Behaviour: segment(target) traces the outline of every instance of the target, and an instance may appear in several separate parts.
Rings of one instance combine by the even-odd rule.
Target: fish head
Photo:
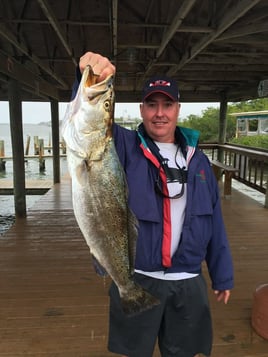
[[[76,96],[68,105],[62,125],[62,135],[68,148],[75,152],[81,157],[89,157],[94,148],[102,143],[104,139],[106,142],[112,138],[112,126],[114,118],[114,100],[113,75],[109,75],[105,80],[98,82],[99,75],[95,74],[90,66],[86,66],[83,72],[82,77]]]
[[[101,82],[97,82],[99,75],[95,74],[90,66],[86,66],[82,76],[81,84],[82,88],[82,96],[84,101],[87,101],[91,114],[88,118],[87,124],[94,129],[103,127],[107,129],[107,135],[111,135],[111,127],[113,122],[114,114],[114,93],[113,84],[114,76],[110,75],[104,80]],[[102,122],[98,119],[102,116]]]

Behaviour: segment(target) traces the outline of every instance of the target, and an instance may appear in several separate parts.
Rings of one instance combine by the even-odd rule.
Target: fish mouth
[[[107,78],[100,82],[97,82],[99,75],[94,73],[91,66],[87,65],[84,71],[83,76],[85,78],[84,83],[84,87],[85,93],[88,98],[89,101],[95,100],[99,97],[108,92],[110,89],[112,93],[113,83],[113,74],[109,75]]]
[[[86,87],[90,87],[96,84],[99,77],[99,75],[94,73],[92,67],[89,65],[87,65],[84,71],[86,71],[85,74],[86,77],[85,84]]]

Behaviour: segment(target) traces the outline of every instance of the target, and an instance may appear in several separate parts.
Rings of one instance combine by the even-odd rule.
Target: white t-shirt
[[[180,149],[176,144],[172,143],[163,143],[155,142],[158,147],[159,147],[161,156],[165,159],[167,166],[172,169],[173,173],[170,177],[167,177],[167,184],[169,196],[172,197],[180,193],[182,189],[182,185],[177,178],[176,170],[177,171],[179,166],[182,170],[184,167],[187,171],[187,164],[185,159]],[[187,192],[187,183],[184,186],[184,194],[179,198],[170,198],[171,218],[171,226],[172,230],[171,237],[171,257],[175,252],[179,244],[183,224],[185,215],[186,202]],[[193,274],[185,272],[181,273],[165,273],[164,271],[150,272],[136,270],[136,272],[159,279],[170,280],[178,280],[185,279],[197,276],[197,274]]]

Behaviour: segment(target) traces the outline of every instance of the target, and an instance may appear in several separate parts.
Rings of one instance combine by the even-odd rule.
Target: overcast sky
[[[47,122],[51,120],[50,113],[50,103],[46,102],[45,103],[39,102],[23,102],[22,105],[23,122],[26,123],[37,124],[41,122]],[[182,103],[181,106],[180,118],[184,119],[191,114],[201,115],[203,110],[204,110],[208,107],[219,107],[220,103]],[[136,117],[140,118],[139,107],[139,103],[116,103],[115,110],[115,117],[119,118],[120,117],[129,118],[127,117],[136,118]],[[0,123],[9,123],[9,109],[8,102],[0,101]],[[63,119],[64,114],[66,109],[67,103],[59,103],[59,116],[60,120]]]

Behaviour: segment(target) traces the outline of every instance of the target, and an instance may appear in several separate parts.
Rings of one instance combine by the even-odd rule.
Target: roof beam
[[[79,65],[78,64],[76,60],[73,56],[72,50],[69,45],[67,40],[66,40],[64,32],[63,32],[59,23],[57,19],[50,6],[46,0],[37,0],[41,8],[45,15],[48,19],[50,23],[61,42],[61,43],[71,58],[75,66]]]
[[[157,51],[156,55],[156,59],[158,59],[161,55],[169,42],[176,32],[191,9],[194,4],[195,4],[196,0],[187,0],[185,1],[184,1],[177,14],[174,18],[170,26],[167,30]]]
[[[81,26],[89,27],[94,26],[99,27],[110,26],[110,22],[96,22],[92,21],[74,20],[69,19],[65,20],[58,20],[60,25]],[[166,28],[170,25],[167,23],[142,23],[122,22],[118,21],[118,25],[116,26],[131,28],[156,28],[161,29]],[[183,25],[177,29],[177,32],[203,33],[209,33],[213,31],[212,27],[206,26],[194,25]],[[18,24],[43,24],[47,25],[50,23],[49,20],[33,19],[12,19],[7,21],[6,19],[2,19],[2,23],[8,22]]]
[[[202,50],[210,44],[225,31],[234,23],[253,7],[261,0],[240,0],[239,2],[235,2],[235,5],[226,12],[223,17],[219,24],[218,28],[211,33],[204,37],[197,43],[192,47],[185,49],[184,54],[182,58],[178,64],[170,69],[167,74],[169,75],[173,75],[179,70],[187,63],[197,56]]]
[[[196,0],[185,0],[180,7],[171,24],[167,30],[164,35],[161,43],[156,53],[156,54],[155,58],[151,61],[149,63],[146,68],[144,72],[144,78],[150,69],[157,60],[161,55],[169,42],[174,35],[178,30],[182,23],[193,6],[195,4]]]
[[[118,33],[117,29],[118,23],[118,0],[112,0],[111,13],[111,18],[112,36],[112,47],[113,59],[115,63],[116,61],[118,50],[117,44],[118,42]]]
[[[27,67],[19,63],[12,58],[8,56],[4,55],[0,52],[0,72],[4,74],[8,78],[12,78],[17,80],[23,85],[27,86],[33,90],[35,94],[41,97],[52,98],[59,100],[58,89],[53,85],[49,83],[42,79],[37,75],[28,70]]]
[[[267,32],[268,30],[268,24],[266,21],[265,23],[259,24],[255,24],[244,25],[243,27],[235,28],[229,31],[227,31],[221,36],[214,40],[217,42],[220,41],[230,40],[228,39],[233,38],[250,35],[258,33]]]
[[[51,71],[49,67],[45,66],[39,58],[33,54],[29,53],[28,49],[27,49],[26,45],[21,42],[18,42],[15,36],[2,24],[0,24],[0,34],[4,39],[10,43],[21,52],[27,56],[32,62],[39,66],[42,70],[48,74],[58,82],[63,88],[67,89],[68,85],[60,78],[53,72]]]
[[[149,43],[150,44],[140,43],[135,43],[131,44],[130,43],[126,44],[122,44],[118,45],[118,48],[125,49],[133,48],[146,49],[155,49],[159,48],[159,44],[155,44]]]

